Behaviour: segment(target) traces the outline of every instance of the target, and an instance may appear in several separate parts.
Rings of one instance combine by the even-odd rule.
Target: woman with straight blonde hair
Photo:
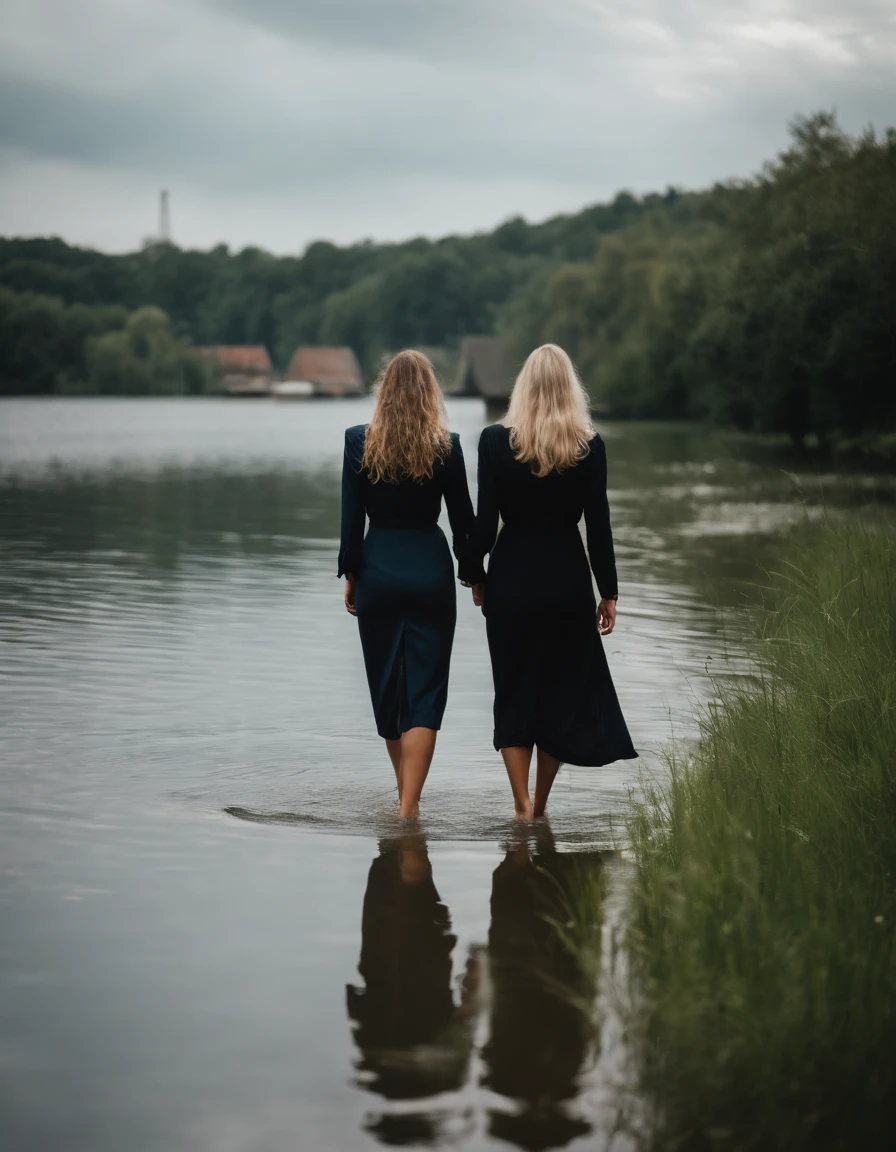
[[[503,756],[513,794],[516,819],[541,817],[561,762],[592,767],[636,756],[612,683],[600,636],[612,633],[616,618],[617,580],[607,494],[607,468],[604,444],[591,425],[587,396],[566,352],[549,343],[531,353],[516,380],[504,422],[483,429],[479,445],[479,486],[476,528],[460,570],[464,582],[473,585],[473,599],[485,612],[495,691],[494,746]],[[533,748],[538,749],[534,804],[530,798],[529,776]],[[585,514],[588,557],[577,524]],[[590,573],[596,578],[601,601],[596,605]],[[490,553],[487,576],[482,561]],[[499,513],[504,523],[498,536]]]
[[[455,555],[467,546],[474,520],[459,437],[446,429],[443,398],[432,365],[422,353],[410,350],[401,352],[388,363],[378,384],[376,405],[371,423],[346,430],[342,487],[342,530],[337,575],[345,577],[344,601],[347,611],[357,617],[368,682],[379,736],[383,737],[396,775],[401,816],[416,816],[446,704],[449,668],[456,618],[456,598],[453,564],[445,537],[437,523],[444,495],[452,531]]]

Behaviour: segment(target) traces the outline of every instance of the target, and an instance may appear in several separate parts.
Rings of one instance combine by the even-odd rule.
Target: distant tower
[[[169,194],[167,190],[162,190],[160,196],[159,225],[159,229],[158,242],[164,244],[171,244],[171,239],[169,205]]]

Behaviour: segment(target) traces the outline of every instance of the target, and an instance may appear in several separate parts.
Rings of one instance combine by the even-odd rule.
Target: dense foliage
[[[894,429],[896,419],[896,131],[850,138],[830,115],[795,122],[791,148],[749,183],[719,185],[708,192],[635,197],[623,192],[611,203],[535,225],[512,219],[490,233],[386,245],[312,243],[301,257],[276,257],[254,248],[232,254],[223,246],[206,253],[161,245],[120,257],[71,248],[60,240],[0,240],[0,392],[53,392],[74,381],[90,388],[102,385],[85,363],[87,338],[123,326],[124,314],[150,304],[170,316],[173,336],[197,343],[265,343],[281,367],[298,343],[345,343],[353,346],[370,375],[384,353],[406,345],[454,348],[463,334],[498,331],[508,336],[516,362],[543,340],[554,340],[569,348],[597,404],[621,416],[706,418],[748,429],[828,436]]]
[[[631,828],[636,866],[629,935],[635,981],[631,1034],[656,1114],[656,1149],[883,1149],[896,1121],[896,758],[896,543],[885,526],[827,527],[788,550],[774,588],[775,608],[765,616],[759,677],[723,691],[702,722],[702,738],[665,787],[651,787],[636,811]]]
[[[2,359],[1,392],[35,395],[67,393],[132,394],[196,394],[209,390],[215,381],[210,366],[193,355],[189,341],[173,334],[170,320],[163,310],[148,305],[130,313],[115,304],[66,304],[58,298],[29,292],[17,293],[0,286],[0,355]]]
[[[596,399],[621,416],[708,417],[746,429],[788,432],[798,441],[811,431],[822,437],[836,431],[849,435],[896,426],[896,131],[879,140],[870,132],[858,139],[847,138],[828,115],[794,124],[792,148],[744,188],[718,187],[687,219],[653,211],[601,243],[593,260],[557,269],[529,291],[511,325],[518,351],[549,338],[565,345],[577,361]]]
[[[198,394],[208,390],[215,381],[210,365],[193,354],[187,341],[173,336],[168,316],[160,309],[147,305],[131,313],[123,328],[90,337],[85,341],[84,356],[85,377],[84,390],[105,395],[133,395],[150,394],[163,395]]]

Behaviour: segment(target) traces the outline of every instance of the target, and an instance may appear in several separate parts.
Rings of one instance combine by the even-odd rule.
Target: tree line
[[[564,344],[578,365],[596,405],[625,418],[704,418],[746,429],[826,436],[896,428],[896,130],[850,137],[828,113],[794,122],[790,147],[754,179],[686,193],[673,189],[639,198],[623,191],[611,202],[534,225],[513,218],[489,233],[397,244],[311,244],[300,257],[277,257],[253,247],[233,254],[223,245],[204,253],[161,244],[123,256],[72,248],[59,239],[0,240],[0,392],[35,394],[62,392],[201,392],[209,387],[208,370],[190,354],[190,345],[264,343],[282,368],[297,344],[351,344],[370,376],[384,355],[403,346],[456,347],[463,334],[496,332],[506,336],[516,362],[546,339]]]
[[[811,432],[820,438],[896,429],[896,130],[850,138],[829,114],[794,122],[791,147],[744,186],[718,186],[688,220],[653,211],[601,241],[592,260],[566,264],[539,277],[511,306],[508,327],[517,353],[550,338],[571,352],[595,398],[621,417],[706,418],[739,428],[788,433],[798,442]]]

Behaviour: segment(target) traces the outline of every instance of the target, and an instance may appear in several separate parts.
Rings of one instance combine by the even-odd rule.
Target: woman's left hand
[[[344,595],[344,601],[346,609],[352,616],[357,616],[357,611],[355,601],[355,579],[353,575],[349,574],[345,580]]]
[[[484,604],[485,592],[486,587],[484,583],[477,583],[472,585],[472,594],[474,606],[481,608]]]

